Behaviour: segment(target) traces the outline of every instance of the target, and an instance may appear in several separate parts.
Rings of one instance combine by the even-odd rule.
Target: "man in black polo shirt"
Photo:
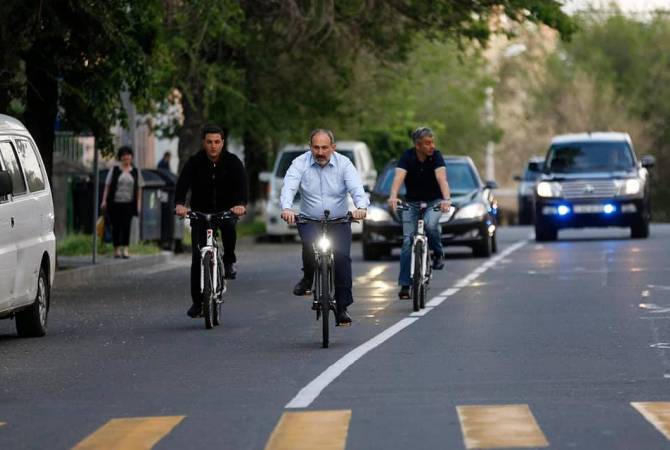
[[[244,167],[238,157],[224,149],[224,132],[219,126],[208,125],[203,128],[202,139],[202,150],[190,157],[184,166],[178,179],[175,192],[175,214],[182,217],[187,215],[189,209],[185,207],[187,191],[191,191],[190,208],[196,211],[207,213],[215,213],[229,210],[239,216],[245,214],[248,194],[246,173]],[[191,292],[193,304],[186,314],[194,318],[200,316],[202,307],[202,297],[200,291],[200,246],[204,245],[206,240],[205,231],[202,224],[193,224],[192,236]],[[234,222],[222,221],[219,225],[223,249],[224,277],[232,280],[236,275],[233,263],[235,262],[236,231]]]
[[[398,193],[404,181],[406,189],[406,200],[410,205],[410,209],[402,212],[403,228],[403,241],[400,260],[400,271],[398,283],[401,287],[399,294],[400,299],[410,299],[410,272],[412,239],[416,231],[419,214],[418,205],[423,202],[429,204],[424,216],[425,228],[428,239],[429,247],[434,251],[433,269],[439,270],[443,268],[443,251],[440,234],[439,221],[442,212],[447,212],[451,205],[450,192],[446,174],[446,168],[444,160],[441,154],[435,147],[434,135],[430,128],[424,127],[415,130],[412,135],[414,147],[404,152],[398,161],[388,203],[394,211],[398,203]],[[433,211],[433,207],[440,204],[440,211]]]

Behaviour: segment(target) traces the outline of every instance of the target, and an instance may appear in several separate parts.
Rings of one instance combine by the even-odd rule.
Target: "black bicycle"
[[[331,241],[328,235],[328,225],[357,222],[350,213],[341,218],[329,219],[330,211],[325,209],[323,219],[313,219],[303,216],[298,216],[296,223],[300,224],[315,223],[320,224],[321,228],[320,233],[320,237],[314,242],[313,247],[315,262],[315,271],[313,285],[313,294],[314,298],[312,307],[316,312],[316,320],[322,319],[322,347],[326,349],[329,345],[329,312],[332,310],[337,322],[336,309],[336,305],[334,297],[334,258]]]
[[[425,301],[429,287],[430,280],[432,276],[432,266],[429,262],[434,256],[428,245],[428,238],[425,232],[425,223],[423,218],[428,208],[428,203],[422,202],[417,206],[404,202],[397,205],[397,210],[402,211],[407,211],[415,208],[419,210],[419,217],[417,223],[417,230],[414,235],[412,242],[410,271],[412,282],[412,286],[413,312],[425,308]],[[455,208],[452,206],[447,214],[449,218],[453,215]],[[440,211],[440,205],[432,207],[433,211]]]
[[[200,290],[202,294],[202,315],[205,320],[205,326],[208,330],[221,324],[221,306],[223,302],[223,296],[227,289],[222,258],[223,254],[221,244],[215,231],[217,222],[227,220],[236,221],[238,217],[229,211],[214,213],[204,213],[190,210],[186,216],[192,221],[205,223],[206,237],[205,245],[199,248],[201,257],[200,262],[201,267],[200,276]]]

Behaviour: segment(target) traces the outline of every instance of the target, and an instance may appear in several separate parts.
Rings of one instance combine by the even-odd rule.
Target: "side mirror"
[[[513,180],[518,182],[522,181],[522,177],[519,175],[514,175],[513,178]]]
[[[498,185],[495,181],[491,180],[490,180],[485,183],[485,188],[492,189],[490,190],[497,189],[498,187]]]
[[[260,172],[258,176],[259,180],[259,181],[268,183],[269,182],[270,182],[272,178],[272,174],[271,172],[263,171],[265,172]]]
[[[11,176],[8,171],[0,171],[0,196],[5,196],[13,192],[13,184]]]
[[[655,158],[650,155],[646,155],[642,157],[641,162],[642,167],[649,169],[650,168],[654,167],[655,163]]]

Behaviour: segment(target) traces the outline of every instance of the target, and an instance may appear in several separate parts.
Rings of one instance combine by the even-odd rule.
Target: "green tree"
[[[52,169],[54,130],[57,114],[61,113],[63,125],[75,131],[87,130],[94,133],[98,147],[108,152],[112,150],[110,128],[116,121],[125,117],[121,104],[121,91],[125,89],[140,103],[149,84],[146,56],[152,51],[157,25],[157,1],[148,0],[140,6],[130,0],[74,0],[67,2],[28,0],[6,0],[3,4],[3,13],[0,17],[2,66],[0,73],[0,109],[20,116],[35,138],[50,176]]]

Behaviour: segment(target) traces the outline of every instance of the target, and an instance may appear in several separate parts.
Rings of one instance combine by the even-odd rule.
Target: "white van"
[[[30,134],[21,122],[11,117],[0,114],[0,318],[14,318],[19,336],[43,336],[46,332],[51,288],[55,272],[55,256],[54,211],[51,190],[40,154]]]
[[[288,145],[279,150],[272,172],[262,172],[259,176],[260,181],[268,183],[269,189],[265,218],[266,226],[266,233],[270,236],[276,237],[297,235],[296,225],[290,226],[280,218],[281,210],[279,199],[284,177],[293,160],[310,149],[304,146]],[[370,190],[375,183],[377,175],[369,148],[364,142],[356,141],[339,141],[336,148],[337,152],[349,158],[359,172],[366,191]],[[362,223],[353,223],[352,228],[352,234],[360,234],[362,230]],[[294,201],[294,211],[299,212],[299,192]],[[350,210],[356,209],[349,195],[349,204]]]

